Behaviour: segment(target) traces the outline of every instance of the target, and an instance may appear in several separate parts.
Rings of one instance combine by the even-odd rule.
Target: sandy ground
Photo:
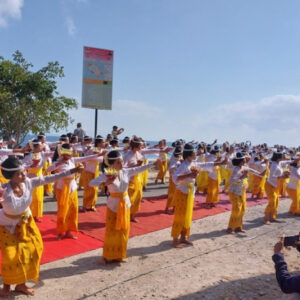
[[[194,246],[188,246],[181,249],[173,249],[172,245],[169,228],[129,239],[128,248],[128,262],[121,264],[112,264],[101,267],[98,263],[102,249],[92,251],[50,263],[41,265],[40,282],[35,285],[37,295],[29,299],[185,299],[236,299],[240,300],[257,299],[287,299],[278,288],[274,273],[274,265],[271,259],[274,244],[283,233],[287,235],[293,235],[300,231],[299,217],[290,217],[287,213],[291,200],[281,200],[278,218],[282,223],[274,223],[268,226],[263,224],[262,219],[265,205],[249,208],[246,213],[244,223],[245,234],[227,235],[225,231],[229,218],[230,212],[228,212],[194,221],[191,230],[191,236]],[[291,272],[296,273],[300,268],[300,253],[294,249],[286,249],[285,256]],[[14,293],[12,299],[24,299],[29,297]],[[159,187],[161,194],[166,193],[166,185]],[[151,184],[147,195],[151,196]],[[29,284],[34,287],[34,282]]]

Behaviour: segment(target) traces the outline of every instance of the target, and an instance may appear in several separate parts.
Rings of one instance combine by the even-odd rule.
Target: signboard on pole
[[[83,72],[82,95],[82,107],[106,110],[112,110],[112,85],[113,63],[113,50],[100,49],[88,47],[84,47],[83,64]]]

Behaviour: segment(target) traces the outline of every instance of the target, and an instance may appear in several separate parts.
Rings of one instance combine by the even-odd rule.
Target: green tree
[[[0,134],[5,140],[9,140],[13,136],[16,140],[18,146],[22,143],[28,133],[38,134],[40,132],[49,132],[51,128],[56,131],[67,128],[68,124],[73,122],[67,111],[77,107],[77,103],[75,99],[59,95],[57,91],[56,79],[64,77],[63,67],[57,62],[49,62],[48,65],[35,72],[30,69],[34,66],[25,60],[21,52],[17,51],[13,54],[13,61],[7,60],[0,56]]]

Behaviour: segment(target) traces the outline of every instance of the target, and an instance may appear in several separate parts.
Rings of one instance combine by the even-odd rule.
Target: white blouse
[[[251,168],[245,166],[241,167],[236,166],[233,170],[229,180],[230,187],[229,185],[229,191],[237,195],[242,196],[244,184],[244,179],[240,179],[243,175],[243,171],[246,170],[260,177],[262,177],[259,172]]]
[[[14,232],[15,226],[19,223],[20,219],[13,219],[6,217],[4,213],[11,215],[17,215],[22,214],[27,210],[31,215],[30,206],[32,199],[32,193],[33,189],[41,185],[44,185],[70,175],[70,171],[68,169],[67,171],[53,175],[43,177],[43,176],[32,178],[26,178],[26,182],[22,183],[23,193],[21,197],[17,197],[14,193],[12,188],[10,182],[3,184],[2,186],[5,190],[3,197],[2,207],[3,207],[0,211],[0,225],[5,227],[12,233]]]
[[[58,166],[56,165],[61,161],[59,160],[53,163],[53,165],[48,168],[46,172],[51,172],[56,170],[59,172],[61,172],[75,168],[75,164],[78,163],[84,162],[94,158],[98,157],[97,153],[96,155],[92,155],[83,157],[73,157],[63,164]],[[65,178],[73,179],[70,182],[70,193],[73,193],[77,188],[77,184],[75,180],[75,176],[74,174],[71,174]],[[61,179],[57,181],[57,183],[56,188],[61,190],[63,186],[65,180]]]
[[[300,169],[292,166],[290,166],[290,174],[289,179],[290,177],[289,183],[288,181],[287,186],[288,188],[296,190],[300,179]]]
[[[99,156],[97,157],[96,157],[87,161],[85,165],[85,169],[86,171],[94,174],[96,170],[97,165],[99,165],[102,161],[103,163],[103,156]],[[93,155],[93,149],[91,149],[87,151],[86,155]],[[100,153],[103,152],[102,149]]]
[[[209,171],[210,170],[214,167],[214,162],[200,162],[192,161],[194,162],[189,162],[185,159],[178,167],[175,172],[174,172],[172,177],[173,181],[176,185],[176,188],[183,192],[184,194],[188,194],[189,187],[184,184],[188,184],[193,183],[193,192],[195,192],[195,178],[187,178],[183,180],[178,181],[178,177],[184,175],[191,173],[191,167],[199,168],[200,167],[201,169]]]
[[[143,160],[144,155],[151,154],[159,154],[161,150],[159,149],[143,149],[139,151],[135,152],[134,152],[130,149],[125,153],[123,158],[124,160],[124,166],[127,167],[131,167],[137,165],[138,161],[139,160]]]
[[[272,186],[276,188],[277,186],[277,181],[278,177],[282,176],[283,174],[283,169],[290,161],[280,161],[279,164],[276,162],[272,162],[270,168],[270,174],[268,179],[267,180],[268,183],[272,185]]]
[[[110,193],[110,194],[115,193],[123,193],[127,191],[128,189],[130,178],[134,175],[142,172],[154,165],[155,164],[148,164],[146,165],[137,167],[129,168],[124,168],[120,170],[119,175],[114,181],[112,184],[108,185],[108,189]],[[107,200],[107,204],[108,208],[112,210],[113,212],[117,212],[119,202],[119,198],[109,196]],[[102,183],[106,182],[106,175],[104,172],[103,174],[96,178],[90,181],[89,185],[92,187],[94,186],[98,186]],[[128,194],[126,197],[126,205],[128,209],[130,208],[131,204]]]

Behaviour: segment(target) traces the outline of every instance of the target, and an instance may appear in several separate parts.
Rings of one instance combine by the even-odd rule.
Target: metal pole
[[[98,109],[95,109],[95,125],[94,138],[96,138],[97,134],[97,130],[98,116]]]

